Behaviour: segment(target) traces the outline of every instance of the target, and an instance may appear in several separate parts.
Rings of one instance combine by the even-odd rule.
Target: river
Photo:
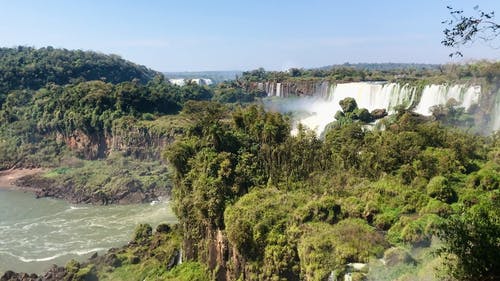
[[[135,227],[140,223],[150,223],[153,227],[161,223],[175,223],[177,220],[171,209],[168,201],[145,204],[100,206],[82,205],[74,205],[61,200],[47,198],[37,199],[31,194],[13,190],[0,189],[0,275],[7,270],[12,270],[20,272],[40,273],[53,264],[63,265],[73,258],[81,261],[87,259],[92,253],[97,252],[101,253],[112,247],[116,247],[126,244],[132,237]]]

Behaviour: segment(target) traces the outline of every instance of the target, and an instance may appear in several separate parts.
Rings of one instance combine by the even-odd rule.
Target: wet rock
[[[46,281],[54,281],[65,280],[65,276],[67,275],[67,270],[63,267],[58,267],[57,265],[53,265],[41,278],[41,280]]]
[[[0,277],[0,281],[41,281],[42,279],[35,274],[19,273],[14,272],[9,270],[4,273],[3,276]]]
[[[97,259],[98,255],[98,253],[96,252],[94,253],[93,253],[89,259],[92,260],[93,260]]]
[[[122,262],[121,261],[116,255],[117,254],[109,254],[105,256],[104,261],[105,264],[112,267],[116,267],[114,268],[121,266]]]
[[[159,233],[169,233],[171,231],[171,227],[167,224],[159,224],[156,229],[156,232]]]
[[[374,120],[380,119],[388,115],[386,109],[374,109],[370,114]]]

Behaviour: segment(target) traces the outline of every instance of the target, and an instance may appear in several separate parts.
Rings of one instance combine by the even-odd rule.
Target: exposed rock
[[[380,119],[388,115],[386,109],[374,109],[370,114],[374,120]]]
[[[156,232],[161,233],[168,233],[172,230],[170,226],[168,224],[162,223],[164,224],[159,224],[156,229]]]
[[[41,280],[46,281],[57,281],[66,279],[64,277],[68,274],[67,270],[63,267],[58,267],[57,265],[53,265],[41,278]]]
[[[175,250],[173,254],[170,258],[169,261],[166,266],[167,270],[171,270],[174,266],[178,264],[180,259],[180,252],[181,251]]]
[[[53,265],[45,274],[38,276],[37,274],[17,273],[11,271],[7,271],[0,277],[0,281],[54,281],[67,280],[71,280],[68,275],[68,271],[64,267],[60,267]]]
[[[93,253],[89,259],[92,260],[96,259],[98,257],[98,253],[96,252],[94,253]]]
[[[122,262],[121,261],[117,256],[116,254],[112,253],[111,254],[107,254],[104,259],[104,263],[109,266],[117,268],[115,267],[117,267],[121,266]]]

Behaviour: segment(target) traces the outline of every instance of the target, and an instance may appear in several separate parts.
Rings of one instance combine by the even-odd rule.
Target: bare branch
[[[446,7],[451,15],[451,19],[442,21],[442,24],[449,26],[443,30],[444,38],[441,42],[444,46],[458,49],[464,45],[473,43],[476,38],[486,42],[492,41],[500,37],[500,25],[493,21],[495,15],[494,11],[490,12],[485,12],[479,9],[477,5],[472,8],[477,12],[477,16],[464,16],[464,10],[457,10],[450,6]],[[463,55],[460,51],[456,51],[450,54],[450,57],[457,56],[463,57]]]

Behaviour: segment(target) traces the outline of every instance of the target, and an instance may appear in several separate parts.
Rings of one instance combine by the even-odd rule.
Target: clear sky
[[[444,63],[451,61],[447,55],[452,51],[441,46],[443,25],[442,21],[449,18],[446,6],[450,5],[470,11],[475,4],[485,11],[496,11],[498,15],[495,21],[500,22],[500,0],[340,0],[282,0],[173,0],[0,0],[0,45],[7,47],[22,45],[39,47],[46,46],[88,50],[118,54],[124,58],[160,71],[231,70],[246,70],[261,67],[272,70],[282,70],[292,67],[314,67],[347,62],[399,62]],[[500,59],[500,47],[478,43],[462,49],[466,59]]]

